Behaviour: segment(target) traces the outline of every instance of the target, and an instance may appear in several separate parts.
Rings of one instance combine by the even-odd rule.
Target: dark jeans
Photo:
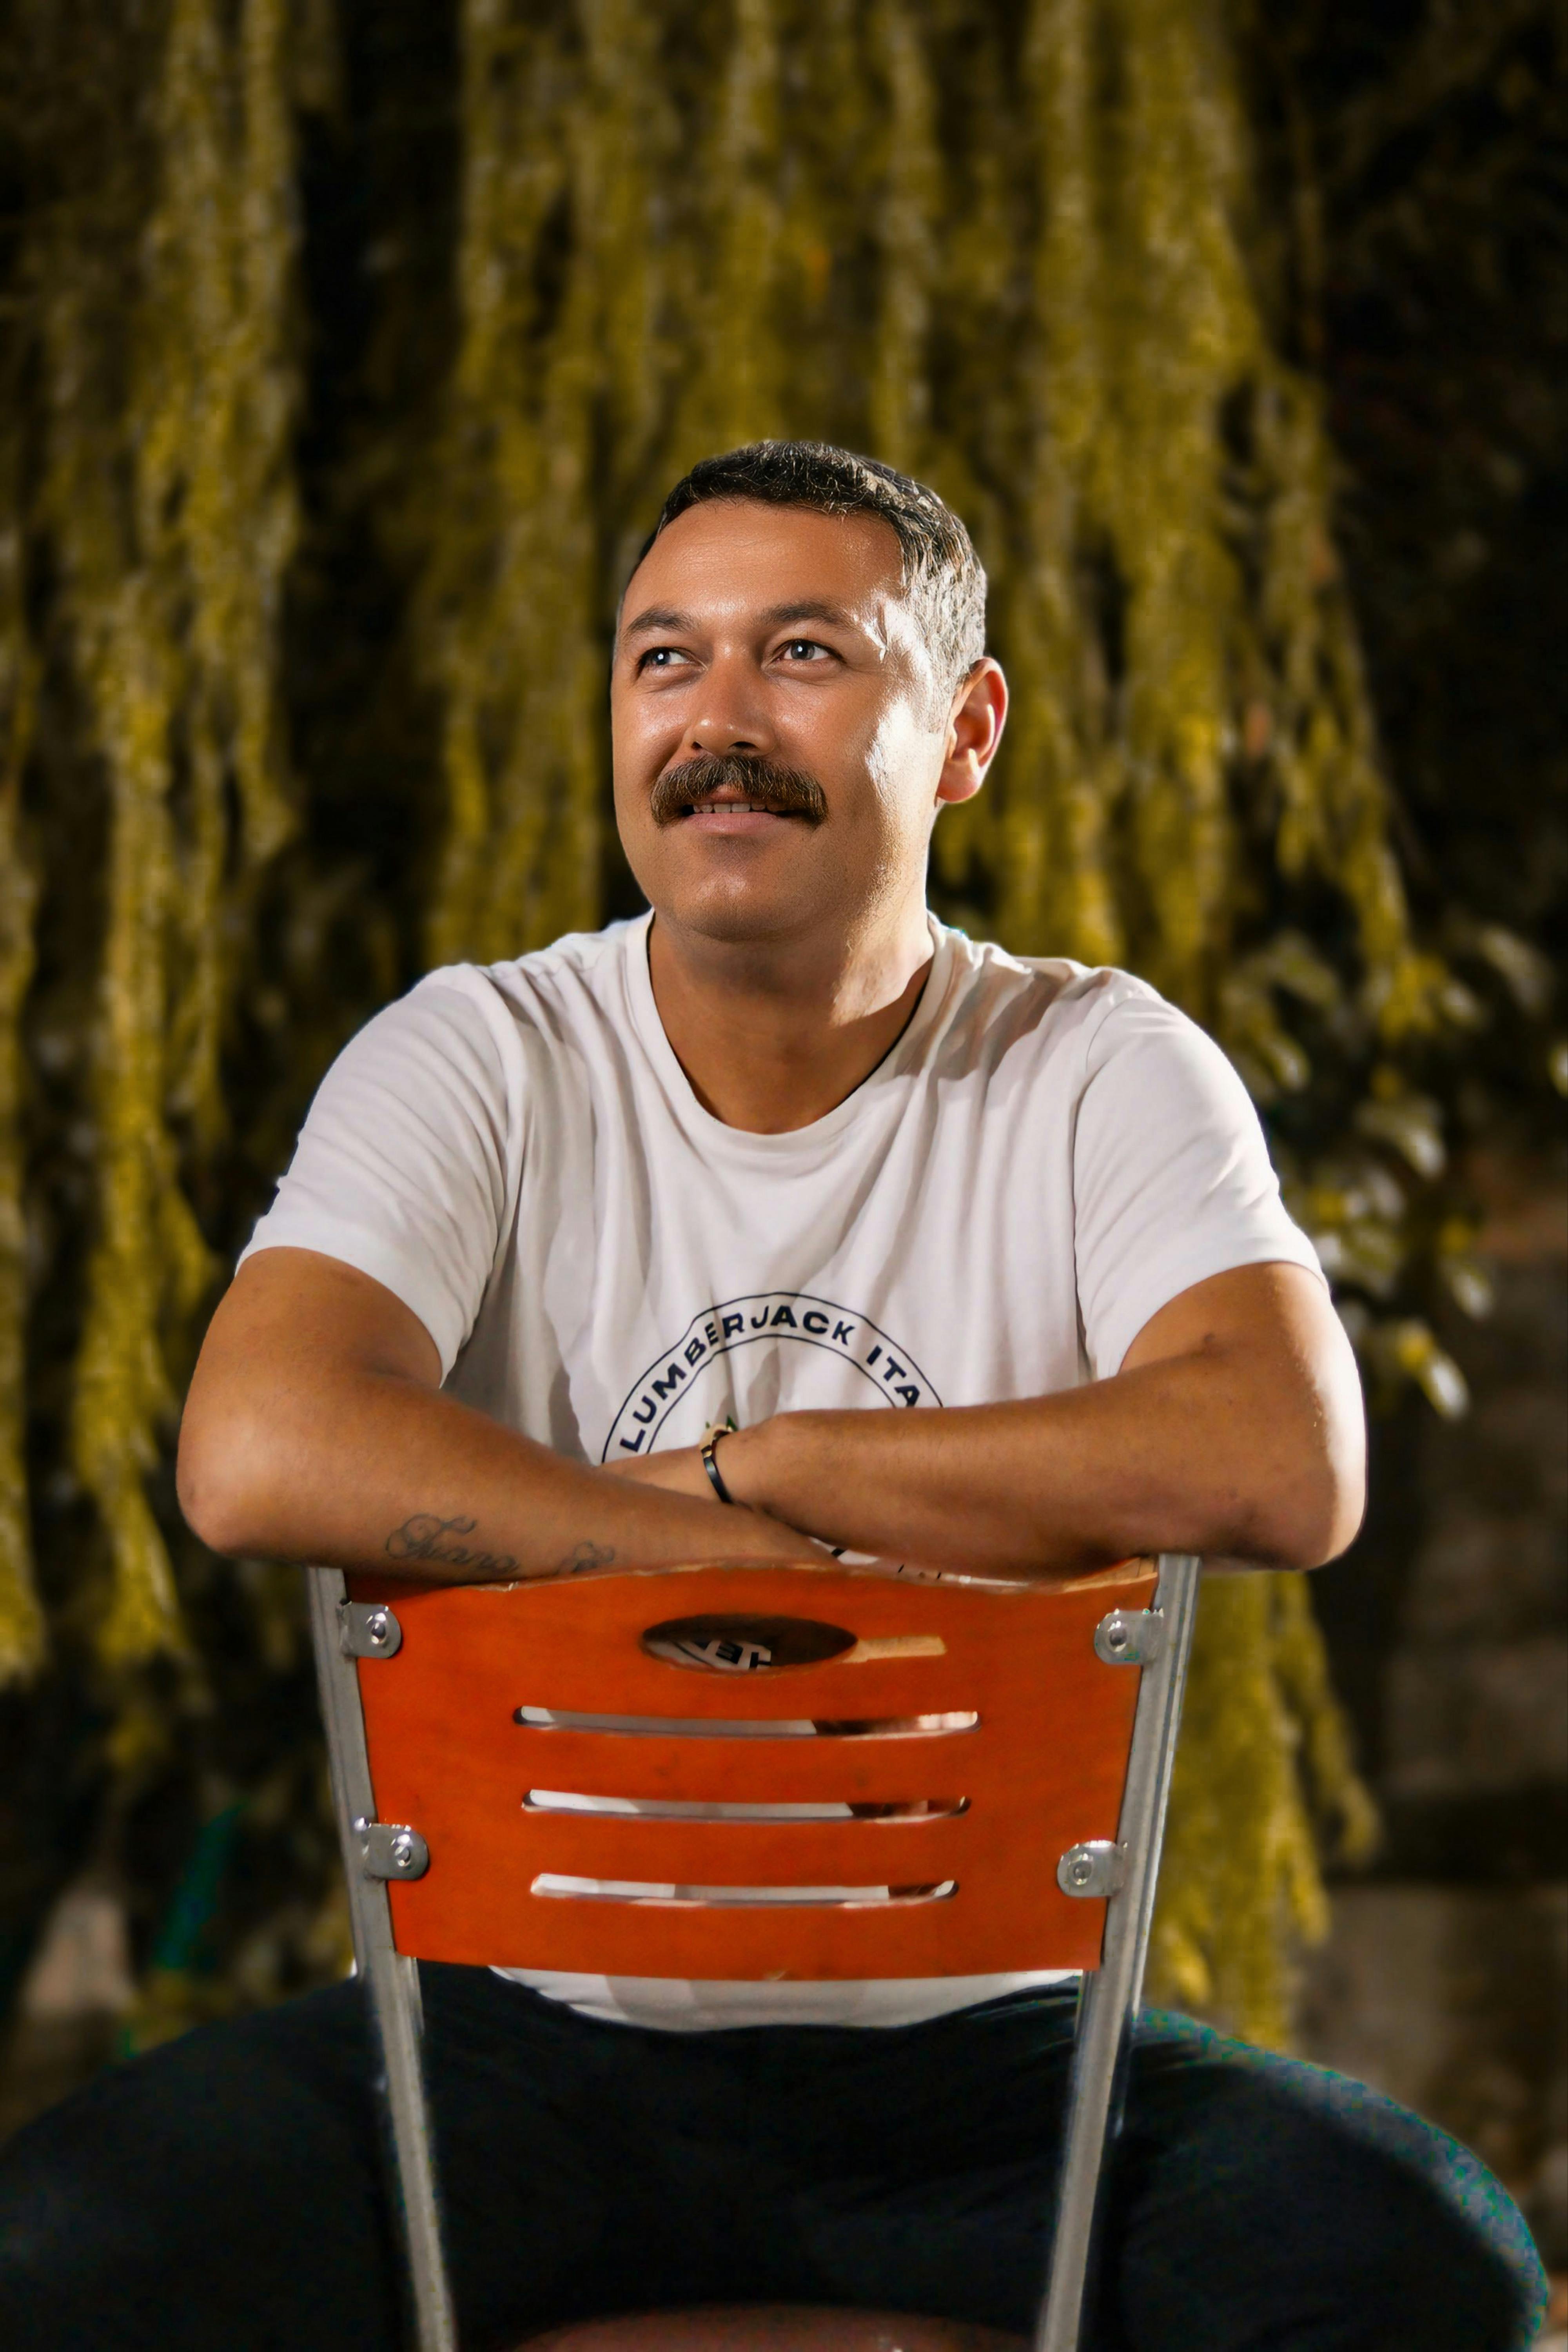
[[[906,2029],[760,2028],[672,2034],[587,2021],[481,1971],[425,1968],[428,2063],[464,2352],[487,2352],[568,2317],[713,2302],[828,2303],[921,2312],[1028,2331],[1042,2282],[1072,2021],[1071,1993],[1025,1995]],[[395,2266],[380,2180],[364,2009],[350,1984],[189,2036],[101,2076],[0,2150],[0,2345],[24,2352],[389,2352],[399,2342]],[[1125,2352],[1523,2352],[1538,2321],[1544,2284],[1521,2219],[1496,2181],[1459,2146],[1378,2095],[1321,2070],[1255,2052],[1181,2018],[1152,2012],[1142,2020],[1115,2173],[1101,2305],[1085,2340]]]

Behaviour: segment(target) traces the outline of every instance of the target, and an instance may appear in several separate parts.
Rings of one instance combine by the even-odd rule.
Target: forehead
[[[708,501],[687,509],[661,532],[629,582],[622,610],[623,627],[651,604],[678,609],[700,619],[718,623],[801,603],[839,604],[881,630],[887,608],[904,599],[900,545],[890,525],[876,515],[829,516],[814,509],[727,499]]]

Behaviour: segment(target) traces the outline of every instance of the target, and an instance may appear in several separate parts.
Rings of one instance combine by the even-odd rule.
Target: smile
[[[690,804],[683,813],[688,817],[722,817],[752,815],[783,817],[792,813],[774,809],[765,804],[734,801],[716,801]]]

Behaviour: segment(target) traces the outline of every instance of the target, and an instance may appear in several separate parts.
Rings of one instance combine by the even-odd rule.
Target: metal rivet
[[[389,1604],[344,1601],[339,1609],[340,1648],[346,1656],[384,1661],[395,1655],[403,1646],[403,1629],[393,1608]]]
[[[1163,1644],[1163,1621],[1156,1611],[1112,1611],[1101,1619],[1094,1633],[1094,1651],[1104,1664],[1150,1665],[1158,1660]]]
[[[1074,1897],[1110,1897],[1120,1891],[1124,1882],[1127,1860],[1125,1849],[1114,1841],[1094,1839],[1068,1849],[1058,1860],[1056,1881],[1063,1893]]]
[[[362,1818],[353,1824],[360,1841],[364,1874],[368,1878],[384,1880],[398,1877],[418,1880],[429,1867],[428,1845],[417,1830],[407,1824],[382,1824]]]

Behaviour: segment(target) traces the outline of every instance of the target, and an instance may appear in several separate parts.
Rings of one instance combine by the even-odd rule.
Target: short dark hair
[[[868,513],[886,520],[899,539],[905,593],[921,617],[940,688],[945,693],[956,686],[985,652],[986,576],[964,525],[934,491],[881,462],[823,442],[768,439],[701,460],[670,490],[638,558],[639,562],[667,526],[690,507],[716,500],[750,500],[841,516]]]

